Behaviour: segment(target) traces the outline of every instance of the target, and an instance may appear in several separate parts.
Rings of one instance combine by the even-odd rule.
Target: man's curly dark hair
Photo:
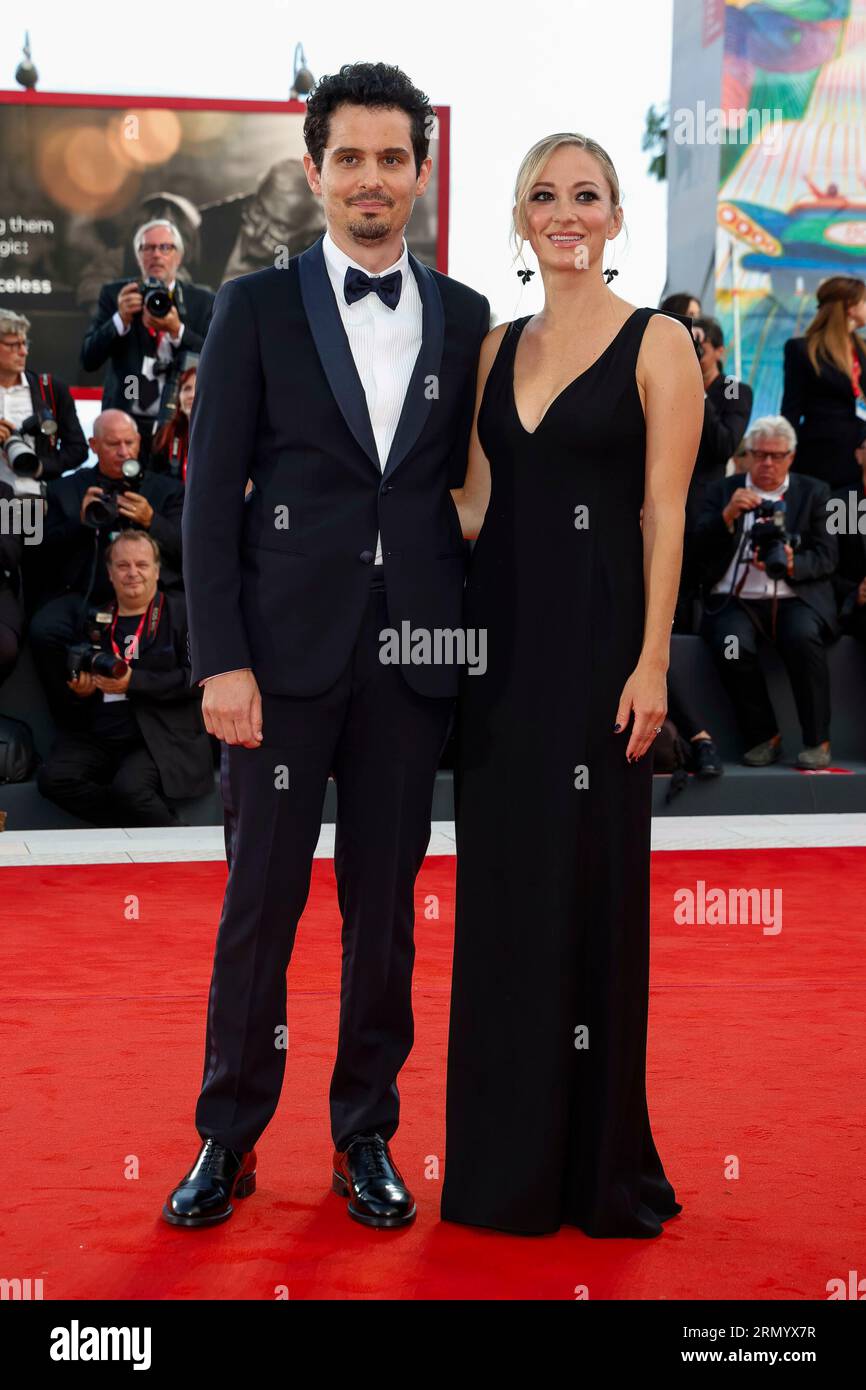
[[[342,66],[338,73],[320,78],[308,99],[303,133],[307,149],[317,169],[321,170],[324,152],[328,140],[331,113],[340,105],[345,103],[374,108],[401,109],[411,118],[411,138],[417,173],[428,154],[431,132],[436,114],[426,94],[412,84],[409,78],[398,67],[381,63],[359,62]]]

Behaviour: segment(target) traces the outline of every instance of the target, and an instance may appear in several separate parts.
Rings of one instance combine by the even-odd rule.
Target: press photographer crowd
[[[35,776],[41,795],[92,826],[180,825],[178,804],[212,792],[220,745],[203,727],[200,689],[191,687],[182,567],[181,523],[197,358],[208,330],[215,293],[178,277],[184,250],[181,234],[170,221],[149,221],[134,236],[140,279],[106,283],[81,348],[82,381],[105,368],[101,409],[86,440],[68,387],[50,372],[51,362],[28,363],[30,321],[0,307],[0,784]],[[660,308],[690,317],[705,388],[704,428],[687,501],[682,579],[673,632],[696,635],[707,643],[741,729],[743,763],[765,767],[781,756],[781,735],[759,658],[759,636],[776,645],[788,675],[803,738],[796,765],[815,770],[831,764],[831,703],[827,648],[845,633],[866,645],[866,361],[866,281],[835,275],[818,288],[816,310],[803,335],[784,344],[784,389],[777,413],[752,420],[752,390],[725,370],[726,346],[721,327],[689,292],[667,297]],[[681,751],[679,764],[703,778],[722,775],[722,761],[702,710],[693,708],[672,661],[667,732]],[[27,643],[57,732],[47,757],[39,762],[20,722],[7,716],[2,693]],[[658,740],[655,767],[669,771],[670,741]]]

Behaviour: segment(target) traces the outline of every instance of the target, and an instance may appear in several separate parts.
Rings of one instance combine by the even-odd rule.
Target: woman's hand
[[[639,759],[652,744],[656,736],[656,729],[661,727],[667,712],[667,689],[666,672],[660,667],[640,662],[627,680],[622,692],[617,710],[615,732],[624,731],[633,710],[634,723],[626,751],[626,758],[630,761]]]

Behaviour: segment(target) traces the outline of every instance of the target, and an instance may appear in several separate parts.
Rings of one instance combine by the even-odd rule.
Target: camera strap
[[[158,628],[164,602],[164,595],[158,591],[142,616],[132,639],[132,649],[136,660],[140,652],[140,642],[143,630],[147,629],[146,637],[148,641],[152,641]],[[118,607],[116,599],[113,604],[114,614],[110,630],[110,637],[111,645],[115,655],[122,660],[129,660],[120,650],[115,639],[115,630],[118,617]]]
[[[46,396],[46,390],[50,399],[50,410],[56,422],[57,418],[57,410],[52,378],[49,373],[39,373],[40,392],[43,404],[48,405],[48,400]],[[55,431],[50,443],[50,447],[57,449],[60,443],[59,431]]]
[[[779,581],[773,580],[773,587],[771,617],[771,631],[768,636],[757,612],[753,610],[748,600],[742,600],[741,603],[760,635],[771,641],[775,642],[777,621],[778,599],[777,589]],[[746,577],[745,573],[735,592],[735,596],[739,596],[739,591]]]

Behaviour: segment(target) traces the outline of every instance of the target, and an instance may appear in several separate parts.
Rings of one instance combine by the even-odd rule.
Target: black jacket
[[[752,410],[753,394],[747,383],[720,373],[706,390],[704,422],[699,448],[687,498],[686,511],[686,530],[690,532],[695,529],[702,511],[707,485],[724,478],[727,461],[734,455],[746,431]]]
[[[801,547],[794,552],[794,576],[785,580],[801,599],[821,615],[834,638],[840,631],[831,577],[837,568],[838,548],[836,537],[828,532],[826,505],[829,494],[826,484],[810,477],[790,473],[786,500],[786,527],[789,532],[801,534]],[[730,533],[721,514],[736,489],[746,485],[746,473],[737,473],[708,486],[695,537],[696,556],[704,588],[704,600],[714,609],[722,604],[722,594],[711,594],[712,586],[721,579],[738,550],[742,538],[745,513],[740,514]]]
[[[326,690],[344,669],[359,631],[368,599],[377,532],[381,532],[390,625],[399,632],[403,621],[427,631],[460,627],[467,550],[449,488],[463,482],[473,413],[479,347],[490,325],[487,299],[408,255],[423,303],[423,339],[388,460],[381,472],[366,401],[326,268],[321,239],[282,269],[270,268],[228,281],[217,294],[213,323],[200,360],[192,417],[184,515],[184,567],[194,680],[240,667],[251,667],[263,691],[302,697]],[[426,696],[454,696],[460,668],[443,664],[400,667],[409,685]],[[276,508],[288,508],[288,528],[275,526]],[[249,476],[255,484],[245,502],[243,489]]]
[[[89,454],[89,448],[77,414],[74,400],[68,387],[58,378],[51,375],[44,392],[40,383],[41,373],[25,369],[24,375],[29,387],[34,410],[44,403],[53,406],[58,428],[54,436],[47,436],[38,431],[35,435],[36,452],[41,464],[40,479],[58,478],[65,471],[73,469],[86,460]]]
[[[93,594],[95,602],[113,594],[103,557],[110,538],[108,527],[97,531],[80,521],[81,502],[88,487],[99,485],[101,475],[98,465],[88,465],[48,484],[48,506],[39,558],[42,569],[40,589],[42,600],[69,591],[85,594],[93,562],[94,545],[98,543],[99,557]],[[182,589],[181,520],[184,503],[184,487],[174,480],[146,471],[141,476],[140,491],[155,510],[149,531],[160,547],[160,589]]]
[[[176,800],[203,796],[214,789],[214,779],[211,746],[201,713],[201,691],[190,685],[186,612],[182,592],[164,594],[164,605],[156,632],[150,641],[143,633],[137,658],[132,664],[132,674],[127,695],[143,738],[157,766],[165,795]],[[96,709],[102,698],[94,695],[82,701],[85,706]],[[111,650],[107,635],[102,645]],[[78,727],[88,727],[84,718]]]
[[[820,372],[816,374],[807,355],[805,337],[787,340],[784,347],[784,388],[781,413],[792,425],[799,438],[792,471],[824,480],[834,490],[843,487],[856,487],[860,480],[860,471],[854,452],[859,440],[859,430],[852,384],[848,376],[834,365],[819,360]],[[857,337],[863,371],[860,388],[866,391],[866,345]]]
[[[866,529],[860,530],[861,526],[866,528],[866,494],[861,480],[859,487],[836,491],[832,500],[840,500],[843,508],[844,526],[838,533],[839,562],[837,571],[832,578],[840,616],[845,621],[857,610],[856,599],[857,589],[866,575]],[[853,507],[848,493],[854,493]],[[852,519],[857,523],[853,528],[850,524]]]
[[[126,378],[140,373],[144,355],[152,355],[152,337],[144,325],[140,314],[136,315],[127,334],[119,335],[112,321],[120,291],[130,281],[125,277],[102,286],[96,311],[83,341],[80,363],[87,372],[95,372],[108,362],[103,388],[102,409],[117,408],[129,412],[130,402],[125,390]],[[214,293],[206,287],[183,282],[177,278],[175,288],[179,316],[185,326],[180,345],[174,352],[178,357],[187,352],[200,353],[209,326],[214,302]]]
[[[4,531],[0,525],[0,591],[10,590],[17,602],[20,595],[20,568],[25,551],[23,536],[11,529]],[[11,502],[14,497],[12,486],[0,479],[0,502]],[[15,629],[20,631],[20,615]]]

